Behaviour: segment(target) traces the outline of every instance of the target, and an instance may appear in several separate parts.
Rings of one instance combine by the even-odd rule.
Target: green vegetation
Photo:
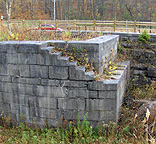
[[[87,54],[87,50],[86,49],[82,50],[81,49],[81,48],[76,49],[74,46],[72,49],[70,49],[68,48],[68,44],[65,48],[61,48],[55,47],[53,51],[51,52],[53,53],[62,51],[60,52],[62,52],[62,56],[65,57],[69,57],[69,60],[70,62],[77,61],[78,66],[85,66],[85,70],[86,72],[89,71],[95,70],[93,66],[93,63],[95,62],[88,62]],[[55,45],[53,44],[49,44],[53,46]]]
[[[136,100],[142,99],[146,99],[149,100],[147,99],[156,100],[156,84],[154,80],[151,85],[148,85],[140,87],[135,88],[131,87],[130,89],[130,93],[129,94],[132,98]]]
[[[143,30],[145,31],[141,34],[140,34],[138,39],[140,43],[144,44],[148,44],[150,39],[150,35],[148,34],[146,30]]]
[[[0,30],[0,41],[9,41],[13,40],[20,41],[38,41],[55,40],[59,40],[72,41],[70,40],[80,41],[78,40],[84,41],[88,39],[94,38],[99,36],[100,35],[95,32],[89,33],[88,34],[86,33],[82,35],[80,34],[82,33],[74,34],[72,35],[70,31],[67,31],[58,33],[54,31],[41,31],[30,29],[30,27],[24,28],[22,27],[12,26],[12,34],[9,34],[6,26],[3,26]]]

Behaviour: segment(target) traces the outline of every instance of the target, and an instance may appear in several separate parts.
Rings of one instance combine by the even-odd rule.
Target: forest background
[[[94,19],[99,20],[130,20],[135,21],[133,20],[140,21],[156,21],[156,4],[155,0],[55,0],[56,19],[61,20],[71,20],[75,19],[80,20],[90,20]],[[20,20],[40,20],[38,19],[45,20],[53,20],[54,18],[54,0],[13,0],[13,2],[11,6],[11,19]],[[0,15],[4,17],[4,19],[7,19],[6,9],[6,5],[5,0],[0,0]]]

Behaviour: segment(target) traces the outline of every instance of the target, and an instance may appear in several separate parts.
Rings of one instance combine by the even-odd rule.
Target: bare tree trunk
[[[148,19],[149,9],[149,1],[147,0],[146,3],[146,20],[150,20]]]
[[[123,6],[123,0],[120,0],[120,19],[123,20],[123,9],[122,4]]]
[[[7,21],[9,33],[11,34],[11,28],[10,24],[11,10],[11,6],[14,0],[5,0],[6,10]]]
[[[138,8],[137,7],[138,1],[136,0],[135,3],[136,9],[136,13],[135,20],[138,20]]]

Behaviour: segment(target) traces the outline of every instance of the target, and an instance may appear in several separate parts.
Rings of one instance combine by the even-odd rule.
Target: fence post
[[[58,22],[56,18],[55,25],[57,31],[58,26]]]
[[[136,32],[136,19],[134,22],[134,32]]]
[[[126,33],[127,31],[127,19],[126,21]]]
[[[94,18],[94,32],[95,30],[96,20]]]
[[[114,20],[114,31],[116,31],[116,20]]]
[[[1,28],[3,31],[3,19],[1,15]]]
[[[76,30],[76,20],[74,18],[74,30]]]
[[[41,20],[39,20],[39,30],[41,30]]]
[[[22,20],[23,28],[25,28],[25,22],[26,21]]]

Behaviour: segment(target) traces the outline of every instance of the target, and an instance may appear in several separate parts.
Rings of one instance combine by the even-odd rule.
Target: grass
[[[133,99],[138,100],[143,99],[152,100],[156,100],[156,82],[154,81],[152,81],[151,85],[148,85],[148,84],[145,86],[134,88],[133,85],[130,89],[130,94]]]
[[[8,31],[6,26],[2,26],[0,30],[0,41],[10,41],[14,40],[19,41],[38,41],[55,40],[63,40],[68,41],[72,40],[76,41],[80,41],[80,40],[84,41],[88,39],[94,38],[99,36],[100,35],[95,32],[87,34],[87,33],[83,35],[79,34],[71,35],[71,33],[70,31],[66,31],[61,33],[57,33],[54,31],[43,31],[33,30],[27,27],[26,28],[20,27],[12,26],[12,34],[9,35]]]

